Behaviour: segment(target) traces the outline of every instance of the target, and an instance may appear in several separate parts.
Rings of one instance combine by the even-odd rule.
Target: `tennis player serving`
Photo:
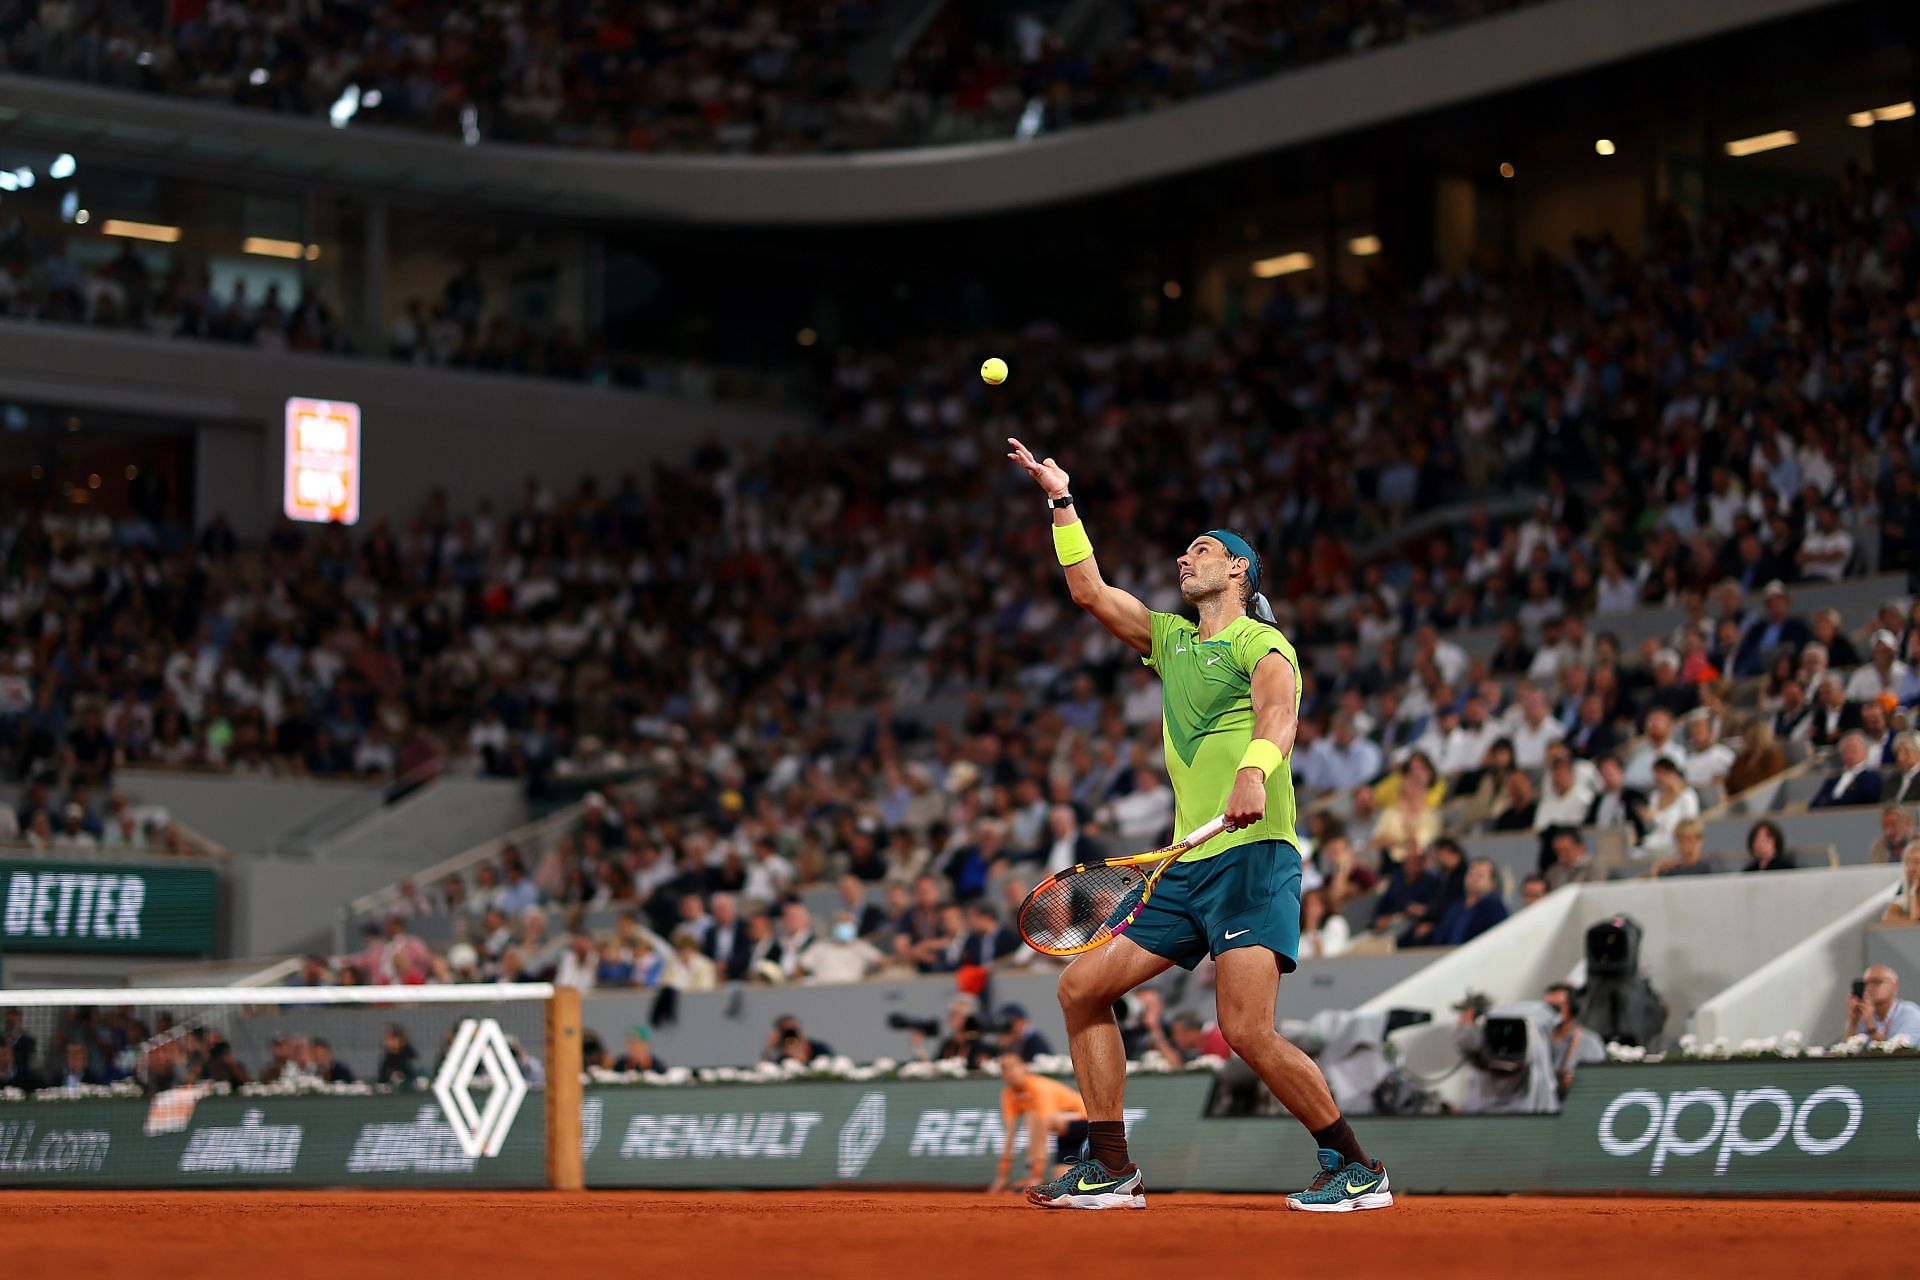
[[[1128,929],[1105,945],[1076,957],[1062,973],[1059,992],[1089,1130],[1084,1157],[1063,1175],[1028,1192],[1029,1203],[1045,1208],[1144,1208],[1144,1177],[1129,1157],[1122,1115],[1126,1054],[1111,1007],[1118,998],[1177,964],[1190,970],[1207,954],[1215,957],[1218,1024],[1228,1043],[1311,1133],[1319,1149],[1320,1171],[1307,1189],[1286,1197],[1290,1210],[1341,1212],[1388,1207],[1393,1203],[1386,1169],[1365,1154],[1312,1059],[1277,1033],[1275,1013],[1280,977],[1297,966],[1302,866],[1294,832],[1295,806],[1290,768],[1300,697],[1296,655],[1259,592],[1261,560],[1243,536],[1223,528],[1198,534],[1175,560],[1182,597],[1197,610],[1198,622],[1149,610],[1139,598],[1105,583],[1069,489],[1069,475],[1051,458],[1037,460],[1019,440],[1009,438],[1009,455],[1043,488],[1051,511],[1055,546],[1073,601],[1136,651],[1163,681],[1163,736],[1176,813],[1176,835],[1192,832],[1221,815],[1231,828],[1185,853],[1167,869]]]

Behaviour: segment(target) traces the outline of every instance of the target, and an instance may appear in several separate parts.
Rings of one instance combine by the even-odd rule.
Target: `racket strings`
[[[1106,939],[1125,923],[1145,896],[1147,877],[1141,868],[1098,865],[1048,881],[1036,889],[1022,908],[1019,923],[1021,933],[1036,950],[1057,954],[1074,952]]]

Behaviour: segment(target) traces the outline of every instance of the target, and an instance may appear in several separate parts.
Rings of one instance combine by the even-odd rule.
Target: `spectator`
[[[1877,700],[1888,694],[1897,696],[1912,672],[1908,665],[1898,659],[1899,645],[1893,631],[1878,628],[1870,638],[1871,657],[1869,662],[1855,670],[1844,687],[1847,702],[1859,703]]]
[[[1467,866],[1464,897],[1452,904],[1438,922],[1431,937],[1431,945],[1456,946],[1470,941],[1507,919],[1507,908],[1499,892],[1498,872],[1489,859],[1475,859]]]
[[[740,981],[749,971],[752,946],[746,922],[739,917],[737,899],[731,893],[715,893],[710,902],[712,922],[703,951],[715,964],[724,981]]]
[[[843,875],[839,882],[841,909],[849,914],[854,922],[858,936],[868,938],[886,928],[889,923],[888,915],[883,908],[869,900],[866,883],[855,875]]]
[[[1043,1034],[1036,1029],[1023,1005],[1011,1003],[1002,1006],[998,1012],[1003,1047],[1009,1052],[1018,1054],[1023,1061],[1031,1063],[1036,1057],[1052,1054],[1053,1049]]]
[[[1790,593],[1781,581],[1768,582],[1764,589],[1764,616],[1748,624],[1743,634],[1731,674],[1740,678],[1758,676],[1766,671],[1773,655],[1783,650],[1795,654],[1812,639],[1812,630],[1806,622],[1792,613]]]
[[[772,958],[789,980],[797,978],[802,972],[802,955],[817,942],[810,913],[806,906],[796,901],[789,901],[781,909]]]
[[[1900,863],[1913,835],[1913,816],[1909,810],[1898,804],[1889,803],[1882,808],[1880,819],[1881,834],[1868,849],[1867,862],[1874,864]]]
[[[1880,800],[1882,788],[1881,776],[1869,757],[1869,747],[1866,737],[1857,730],[1846,734],[1839,742],[1840,772],[1826,779],[1809,803],[1809,808],[1820,808],[1874,804]]]
[[[1785,755],[1779,746],[1772,729],[1764,718],[1756,717],[1748,722],[1743,733],[1741,747],[1728,766],[1725,779],[1725,790],[1728,796],[1738,795],[1776,776],[1786,768]]]
[[[1526,877],[1522,882],[1520,896],[1520,905],[1521,909],[1533,906],[1547,895],[1550,890],[1546,877],[1540,874],[1535,874]]]
[[[669,940],[672,952],[665,962],[660,981],[661,985],[685,992],[700,992],[715,990],[721,982],[719,964],[701,952],[696,935],[690,928],[682,927],[674,931]]]
[[[1762,819],[1750,828],[1747,840],[1749,860],[1743,871],[1750,872],[1787,870],[1796,869],[1796,862],[1786,849],[1784,836],[1778,825],[1771,821]]]
[[[50,1087],[58,1089],[69,1089],[84,1086],[103,1086],[109,1083],[107,1077],[92,1066],[87,1046],[77,1041],[67,1043],[62,1052],[61,1066],[50,1082]]]
[[[1606,1058],[1605,1048],[1599,1037],[1582,1026],[1578,1020],[1579,1007],[1575,990],[1566,983],[1557,983],[1548,987],[1544,997],[1546,1003],[1555,1011],[1556,1021],[1551,1034],[1551,1048],[1553,1067],[1560,1097],[1564,1101],[1571,1088],[1575,1073],[1580,1065],[1604,1062]]]
[[[1520,769],[1535,770],[1545,765],[1549,745],[1565,736],[1565,727],[1550,715],[1546,697],[1536,686],[1524,685],[1518,699],[1518,714],[1509,727],[1508,736],[1512,743],[1515,763]]]
[[[1350,929],[1344,918],[1332,911],[1327,891],[1322,887],[1304,892],[1301,901],[1302,920],[1299,957],[1303,960],[1310,958],[1323,959],[1342,955],[1350,944]]]
[[[1351,790],[1370,782],[1380,773],[1382,761],[1380,750],[1375,744],[1358,734],[1351,716],[1336,716],[1332,734],[1317,740],[1295,766],[1296,780],[1308,787],[1319,790]]]
[[[21,1063],[15,1053],[13,1046],[0,1041],[0,1089],[17,1089],[29,1094],[40,1087],[40,1083],[28,1067]]]
[[[1540,831],[1553,826],[1581,824],[1598,800],[1601,781],[1600,773],[1588,762],[1575,760],[1572,750],[1564,744],[1555,744],[1548,752],[1547,777],[1545,788],[1535,810],[1532,828]]]
[[[1647,712],[1644,725],[1644,739],[1624,769],[1624,783],[1635,790],[1650,792],[1654,789],[1654,768],[1657,760],[1666,759],[1684,768],[1686,761],[1686,750],[1674,736],[1674,714],[1666,708],[1657,707]]]
[[[1417,754],[1409,760],[1407,768],[1410,775],[1418,778],[1418,782],[1395,786],[1392,799],[1380,813],[1370,838],[1369,851],[1376,852],[1387,861],[1401,861],[1409,849],[1428,846],[1440,832],[1440,818],[1430,799],[1431,771],[1423,757]]]
[[[329,1042],[316,1036],[311,1042],[313,1075],[326,1084],[354,1084],[354,1075],[349,1066],[335,1058]]]
[[[508,861],[504,868],[504,882],[497,892],[495,903],[504,914],[511,919],[520,917],[531,908],[537,906],[540,900],[540,889],[526,873],[518,861]]]
[[[1320,867],[1322,885],[1329,897],[1332,910],[1339,913],[1348,905],[1372,892],[1379,881],[1375,873],[1358,862],[1348,839],[1344,834],[1335,833],[1321,842],[1314,860]]]
[[[625,1073],[663,1072],[668,1068],[655,1051],[652,1041],[650,1028],[643,1024],[634,1024],[627,1029],[624,1040],[624,1053],[612,1064],[614,1070]]]
[[[1821,502],[1815,509],[1816,527],[1802,538],[1797,560],[1803,579],[1824,582],[1838,582],[1843,575],[1854,551],[1853,535],[1840,525],[1840,512],[1831,502]]]
[[[1878,1043],[1904,1037],[1909,1047],[1920,1046],[1920,1005],[1898,998],[1899,982],[1893,971],[1883,964],[1868,967],[1863,977],[1863,995],[1848,995],[1846,1037],[1864,1033],[1870,1041]]]
[[[1891,791],[1891,802],[1904,805],[1920,804],[1920,733],[1908,731],[1900,734],[1894,739],[1894,757],[1897,773],[1886,782]]]
[[[1536,811],[1535,788],[1529,775],[1518,767],[1506,771],[1502,797],[1496,804],[1490,827],[1496,831],[1525,831],[1534,829]]]
[[[1428,848],[1429,875],[1438,879],[1438,888],[1427,901],[1410,903],[1404,911],[1410,926],[1398,937],[1398,945],[1403,947],[1430,945],[1437,922],[1464,896],[1467,871],[1465,852],[1457,842],[1450,837],[1441,837]]]
[[[1643,811],[1647,832],[1641,843],[1642,854],[1665,854],[1675,849],[1673,834],[1679,823],[1699,817],[1700,807],[1697,795],[1686,783],[1680,765],[1670,758],[1662,756],[1656,760],[1654,769],[1655,787],[1650,802]]]
[[[377,1082],[392,1086],[405,1086],[411,1083],[418,1072],[418,1052],[409,1040],[406,1030],[401,1024],[393,1023],[388,1025],[382,1039],[382,1054],[376,1066],[375,1077]]]
[[[1688,786],[1697,788],[1723,785],[1737,756],[1734,749],[1717,739],[1713,717],[1696,711],[1687,724],[1687,758],[1682,772]]]
[[[831,984],[857,982],[871,975],[885,959],[881,952],[859,936],[857,923],[848,911],[836,913],[827,937],[814,940],[797,956],[797,970],[810,984]]]
[[[1703,858],[1704,826],[1698,819],[1689,819],[1679,823],[1674,830],[1674,854],[1657,862],[1652,874],[1663,877],[1703,875],[1712,873],[1717,869]]]
[[[1644,840],[1647,829],[1645,810],[1647,798],[1645,792],[1626,786],[1623,767],[1616,756],[1601,758],[1598,767],[1601,783],[1585,816],[1584,825],[1605,828],[1632,827],[1632,842],[1636,844]]]
[[[1909,926],[1920,925],[1920,842],[1908,840],[1901,857],[1901,883],[1896,892],[1894,900],[1888,904],[1882,915],[1881,924],[1892,926]]]
[[[1574,828],[1563,827],[1551,831],[1549,839],[1554,861],[1541,873],[1549,892],[1564,885],[1586,879],[1590,866],[1584,838],[1580,831]]]
[[[1081,833],[1077,817],[1071,805],[1055,804],[1047,810],[1047,843],[1033,851],[1031,859],[1039,862],[1045,874],[1053,874],[1078,864],[1097,860],[1103,855],[1100,847]],[[985,890],[986,876],[980,876],[979,889],[968,896],[975,897]],[[961,890],[956,881],[956,895]]]
[[[575,930],[570,934],[567,948],[560,956],[553,981],[557,986],[569,987],[584,994],[593,991],[599,974],[601,963],[600,950],[585,930]]]
[[[1374,907],[1371,928],[1374,933],[1387,933],[1403,922],[1409,925],[1416,923],[1438,898],[1443,888],[1442,879],[1428,868],[1426,850],[1411,849],[1391,873]]]

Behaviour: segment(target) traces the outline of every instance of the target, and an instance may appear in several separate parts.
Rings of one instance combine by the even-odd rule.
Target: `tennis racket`
[[[1018,915],[1018,931],[1030,947],[1043,954],[1066,958],[1091,951],[1119,936],[1134,922],[1160,876],[1182,855],[1231,828],[1224,816],[1216,817],[1176,843],[1161,849],[1076,865],[1052,875],[1029,892]]]

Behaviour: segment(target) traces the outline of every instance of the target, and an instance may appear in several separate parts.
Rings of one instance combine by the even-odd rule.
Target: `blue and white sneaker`
[[[1026,1195],[1027,1203],[1035,1207],[1078,1209],[1144,1209],[1146,1205],[1143,1176],[1135,1165],[1121,1172],[1112,1171],[1090,1155],[1084,1156],[1053,1181],[1029,1189]]]
[[[1386,1208],[1394,1204],[1385,1167],[1377,1162],[1372,1166],[1354,1162],[1344,1162],[1339,1152],[1324,1148],[1317,1151],[1321,1171],[1307,1189],[1289,1195],[1286,1199],[1287,1209],[1310,1212],[1337,1213]]]

